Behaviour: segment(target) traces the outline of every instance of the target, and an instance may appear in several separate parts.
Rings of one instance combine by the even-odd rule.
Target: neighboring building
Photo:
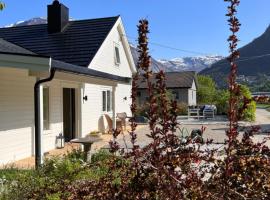
[[[122,22],[120,16],[107,18],[73,21],[69,21],[68,8],[55,0],[52,5],[48,6],[48,24],[33,25],[7,28],[0,28],[0,77],[0,165],[31,156],[38,152],[38,143],[41,139],[41,156],[46,152],[56,147],[56,138],[62,132],[66,141],[87,135],[90,131],[97,130],[104,132],[107,126],[103,114],[109,114],[114,120],[117,112],[125,112],[130,116],[130,108],[131,78],[136,69],[131,53]],[[40,84],[34,92],[34,86],[38,81],[49,77],[48,81]]]
[[[187,71],[185,72],[168,72],[164,75],[166,75],[166,86],[168,90],[172,93],[174,99],[179,103],[183,103],[188,105],[189,106],[197,105],[197,97],[196,99],[197,91],[197,77],[196,72],[191,71]],[[142,76],[141,75],[139,79],[138,90],[138,103],[141,105],[145,103],[145,102],[148,98],[147,85]],[[155,77],[155,73],[154,76],[152,77]]]

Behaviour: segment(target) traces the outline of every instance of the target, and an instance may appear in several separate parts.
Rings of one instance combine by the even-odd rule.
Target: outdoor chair
[[[118,113],[116,114],[117,118],[119,118],[121,121],[121,125],[124,126],[124,127],[126,131],[126,119],[131,118],[127,116],[126,112],[121,112],[123,113]]]
[[[113,120],[111,118],[108,114],[104,114],[105,117],[108,124],[108,132],[110,135],[113,131]],[[123,131],[122,126],[122,121],[118,119],[116,119],[116,129]]]
[[[208,118],[212,118],[213,120],[216,112],[216,106],[214,105],[205,105],[203,111],[203,115],[205,119]]]

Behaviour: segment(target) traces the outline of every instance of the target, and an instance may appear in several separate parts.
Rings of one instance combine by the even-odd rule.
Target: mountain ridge
[[[270,75],[270,26],[268,26],[264,33],[259,36],[243,47],[239,48],[240,56],[237,62],[238,68],[238,74],[244,76],[252,76],[256,77],[260,74]],[[220,76],[227,77],[230,71],[230,67],[228,61],[223,59],[212,65],[212,66],[201,71],[201,74],[208,75],[212,77],[217,83],[221,87],[227,87],[227,80],[223,79],[220,79]]]

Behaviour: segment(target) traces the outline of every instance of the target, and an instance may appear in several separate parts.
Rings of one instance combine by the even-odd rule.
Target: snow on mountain
[[[200,56],[190,57],[176,58],[169,60],[164,59],[158,60],[161,63],[166,66],[168,72],[169,71],[194,71],[199,72],[215,63],[224,58],[224,57],[217,55],[208,55],[206,56]]]
[[[6,27],[14,27],[19,26],[32,25],[41,24],[45,24],[47,23],[47,19],[42,17],[35,17],[37,18],[28,19],[30,20],[20,21],[16,22],[16,23],[5,26]]]

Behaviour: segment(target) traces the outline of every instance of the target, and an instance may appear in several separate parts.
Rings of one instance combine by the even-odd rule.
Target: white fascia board
[[[137,71],[135,63],[132,56],[128,40],[127,39],[124,27],[122,21],[121,17],[120,16],[114,25],[111,29],[109,33],[105,39],[102,44],[99,48],[96,54],[88,66],[89,67],[91,68],[92,63],[96,62],[95,61],[95,58],[103,48],[102,48],[106,43],[108,40],[108,39],[113,31],[115,29],[119,30],[118,28],[120,24],[120,32],[121,38],[123,41],[124,51],[125,49],[127,57],[130,67],[130,71],[131,69],[132,74],[135,74]]]
[[[20,55],[6,54],[1,54],[0,52],[0,67],[7,67],[21,69],[27,69],[31,71],[42,72],[49,72],[50,68],[50,58],[33,56]]]
[[[131,51],[130,47],[126,34],[125,29],[121,18],[120,16],[117,22],[118,25],[121,25],[119,26],[120,28],[120,34],[124,45],[123,45],[126,52],[127,57],[130,65],[131,66],[131,70],[133,74],[137,72],[137,71],[133,57]]]

